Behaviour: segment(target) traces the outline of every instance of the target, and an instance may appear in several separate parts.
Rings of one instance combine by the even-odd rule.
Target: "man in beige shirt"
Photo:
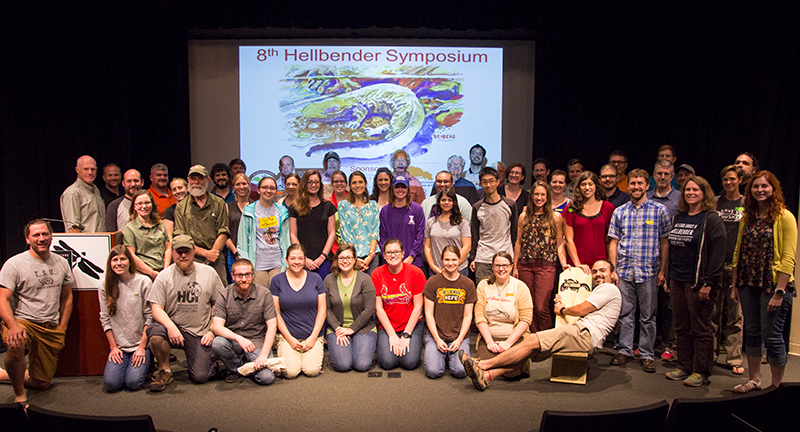
[[[105,216],[105,204],[98,188],[94,183],[97,172],[97,163],[91,156],[85,155],[78,158],[76,166],[77,180],[64,191],[60,198],[60,206],[66,232],[76,233],[85,232],[104,232]]]

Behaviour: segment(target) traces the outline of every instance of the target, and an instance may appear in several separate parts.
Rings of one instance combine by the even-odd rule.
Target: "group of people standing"
[[[348,176],[326,160],[326,171],[306,170],[301,176],[287,171],[277,179],[266,176],[252,189],[240,159],[236,171],[192,166],[186,179],[173,179],[160,202],[150,190],[126,188],[128,219],[122,228],[124,244],[112,249],[99,293],[102,326],[111,347],[103,382],[107,391],[142,388],[153,357],[158,367],[149,390],[162,392],[172,381],[168,352],[175,346],[185,349],[190,379],[197,383],[223,377],[232,382],[244,375],[265,386],[279,376],[318,375],[326,343],[334,371],[370,370],[374,357],[382,369],[425,367],[426,376],[437,379],[448,370],[453,377],[471,376],[481,390],[498,374],[514,380],[528,373],[522,361],[479,375],[480,364],[469,359],[472,348],[486,361],[521,344],[540,354],[542,341],[563,336],[550,334],[555,313],[587,317],[603,308],[601,327],[583,326],[574,331],[594,331],[587,349],[598,349],[619,318],[619,352],[611,362],[621,366],[633,358],[637,310],[639,333],[638,351],[645,372],[655,372],[655,333],[670,333],[655,326],[661,286],[668,297],[677,344],[678,364],[666,377],[696,387],[708,381],[715,358],[715,345],[725,345],[729,362],[737,355],[736,322],[743,316],[749,380],[735,389],[742,393],[761,388],[761,352],[765,346],[774,384],[780,382],[787,357],[781,331],[795,292],[796,219],[784,206],[779,181],[768,171],[746,172],[735,164],[722,169],[724,192],[717,198],[705,178],[686,175],[676,195],[669,186],[676,176],[673,160],[659,156],[652,191],[648,172],[638,169],[622,173],[624,188],[613,181],[623,153],[613,152],[602,178],[581,168],[550,172],[536,163],[532,188],[525,190],[526,167],[514,162],[503,173],[485,166],[475,176],[483,197],[473,202],[457,193],[464,179],[448,170],[437,173],[434,194],[423,200],[406,170],[410,161],[404,151],[393,155],[393,169],[377,169],[370,194],[366,176],[358,170]],[[6,378],[19,381],[19,357],[48,338],[24,326],[33,323],[57,332],[65,330],[69,317],[70,271],[50,282],[61,294],[50,299],[45,319],[38,308],[10,307],[12,297],[22,305],[41,300],[28,296],[39,281],[19,282],[20,262],[33,261],[62,271],[63,260],[48,253],[52,227],[37,219],[24,232],[31,250],[8,260],[0,274],[0,316],[9,350]],[[557,272],[574,266],[597,277],[596,283],[620,285],[586,307],[551,307]],[[78,160],[76,195],[91,202],[103,200],[86,186],[97,170],[87,156]],[[56,369],[41,370],[32,360],[28,386],[48,383]],[[87,216],[65,213],[79,230],[103,212]],[[473,346],[468,335],[474,322],[479,337]],[[24,400],[24,388],[14,383],[18,401]],[[608,198],[627,196],[615,206]],[[725,342],[721,338],[723,324],[728,324]],[[324,193],[324,178],[332,187]],[[57,359],[58,346],[48,356]]]

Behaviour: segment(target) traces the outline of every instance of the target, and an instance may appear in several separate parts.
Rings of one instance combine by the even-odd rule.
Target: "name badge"
[[[264,229],[277,226],[277,219],[274,215],[269,217],[263,218],[259,218],[259,225],[261,229]]]
[[[653,225],[654,223],[654,221],[650,220],[646,220],[645,224],[646,223],[648,225]]]

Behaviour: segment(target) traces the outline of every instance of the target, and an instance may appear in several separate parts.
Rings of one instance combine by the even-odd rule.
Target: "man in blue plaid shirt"
[[[646,195],[649,179],[648,173],[640,169],[636,169],[628,173],[628,184],[631,197],[631,201],[615,209],[610,224],[608,234],[610,240],[608,248],[609,259],[616,266],[619,279],[619,288],[622,295],[622,305],[619,321],[621,330],[618,354],[612,359],[611,364],[621,366],[633,359],[633,350],[636,308],[638,304],[640,319],[639,348],[643,371],[650,373],[656,372],[654,357],[654,343],[656,331],[657,289],[664,284],[669,242],[667,237],[670,230],[670,220],[667,208],[663,205],[647,199]]]

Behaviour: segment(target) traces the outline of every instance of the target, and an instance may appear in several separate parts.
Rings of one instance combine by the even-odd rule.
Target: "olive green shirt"
[[[178,204],[175,213],[175,222],[173,236],[184,234],[191,236],[196,246],[210,250],[220,233],[230,237],[227,207],[225,202],[220,198],[207,192],[207,199],[205,204],[202,208],[198,206],[193,196],[188,196]]]
[[[155,271],[161,271],[164,267],[167,236],[163,223],[149,227],[145,227],[141,222],[137,216],[131,222],[127,223],[123,229],[123,242],[125,246],[134,247],[136,255],[151,269]]]

